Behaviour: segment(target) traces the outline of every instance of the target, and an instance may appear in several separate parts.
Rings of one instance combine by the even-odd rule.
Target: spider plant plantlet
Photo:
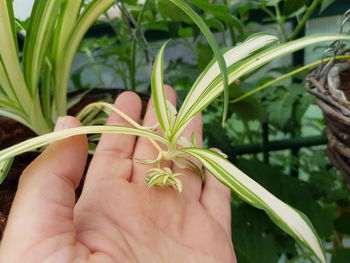
[[[176,166],[193,170],[200,174],[204,180],[202,170],[189,157],[195,158],[221,182],[229,188],[243,200],[259,209],[263,209],[276,224],[306,248],[308,248],[320,262],[325,263],[326,260],[322,243],[311,223],[304,214],[278,199],[227,160],[225,155],[209,150],[196,148],[195,135],[190,141],[181,136],[182,132],[195,115],[201,111],[224,91],[224,86],[219,64],[215,58],[200,75],[193,85],[178,112],[166,99],[164,91],[163,75],[165,43],[161,48],[155,60],[151,79],[152,95],[158,123],[152,127],[144,127],[134,121],[120,110],[107,103],[99,102],[86,106],[77,117],[82,120],[88,117],[95,110],[114,111],[134,127],[114,126],[83,126],[54,132],[37,137],[0,151],[0,182],[4,179],[14,156],[32,150],[39,148],[55,141],[81,134],[112,133],[120,133],[147,137],[158,151],[158,156],[153,160],[136,160],[146,165],[151,164],[157,164],[156,168],[149,169],[146,179],[149,187],[172,187],[181,192],[186,185],[182,185],[181,180],[182,174],[173,173],[171,169],[160,168],[160,163],[164,160],[171,160]],[[232,83],[243,75],[255,70],[273,59],[313,44],[339,39],[350,40],[350,36],[333,34],[309,36],[283,44],[277,44],[277,39],[273,36],[266,34],[259,34],[251,37],[242,43],[221,53],[227,66],[229,84]],[[159,126],[164,134],[159,136],[154,130]]]

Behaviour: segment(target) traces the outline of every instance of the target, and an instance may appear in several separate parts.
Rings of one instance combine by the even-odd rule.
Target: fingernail
[[[63,129],[67,127],[65,127],[66,119],[65,117],[58,117],[57,122],[56,120],[56,124],[54,130],[54,131],[58,131]]]

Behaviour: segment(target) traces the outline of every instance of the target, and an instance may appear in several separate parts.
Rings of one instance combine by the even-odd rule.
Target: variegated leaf
[[[256,182],[237,168],[227,160],[217,153],[209,150],[196,148],[189,148],[181,150],[184,152],[198,159],[208,171],[222,183],[228,187],[242,199],[252,205],[260,209],[263,209],[275,223],[303,245],[311,250],[314,254],[322,263],[326,263],[323,247],[317,234],[308,218],[299,211],[291,207],[277,198]]]
[[[155,60],[152,73],[151,87],[152,91],[152,96],[154,105],[154,109],[159,123],[164,133],[165,134],[170,133],[172,125],[171,121],[170,112],[167,101],[165,96],[164,87],[163,74],[164,52],[167,42],[161,47],[158,53]]]
[[[229,83],[232,83],[244,75],[257,69],[274,59],[291,53],[306,47],[312,45],[327,41],[342,40],[350,40],[350,36],[343,34],[323,34],[304,37],[297,40],[282,44],[257,53],[256,54],[245,59],[240,54],[245,54],[246,57],[254,51],[254,45],[259,43],[262,39],[251,42],[251,39],[245,42],[236,48],[236,52],[232,53],[234,62],[229,64]],[[173,138],[177,138],[181,133],[188,123],[196,114],[202,110],[211,102],[225,90],[220,75],[216,77],[218,78],[212,77],[209,79],[214,79],[211,83],[207,83],[204,87],[198,87],[198,85],[194,85],[179,111],[176,126],[174,129]],[[210,76],[213,74],[205,71],[203,76],[207,77],[206,74]],[[248,49],[248,43],[251,49],[249,53]],[[239,56],[239,59],[235,59],[235,56]],[[228,56],[224,55],[225,59]],[[257,46],[255,50],[259,49]]]
[[[86,126],[84,127],[78,127],[54,132],[33,138],[20,143],[0,151],[0,162],[17,155],[26,152],[33,150],[59,140],[61,140],[73,136],[83,134],[111,133],[118,133],[134,135],[139,136],[144,136],[148,138],[156,140],[163,143],[167,145],[168,141],[163,137],[151,132],[145,130],[127,127],[119,126]]]
[[[13,159],[15,158],[10,158],[6,159],[2,161],[0,161],[0,184],[2,183],[9,171],[13,162]]]

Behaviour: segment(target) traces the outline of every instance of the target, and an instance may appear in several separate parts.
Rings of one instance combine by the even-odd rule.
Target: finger
[[[192,172],[187,169],[182,169],[178,168],[174,163],[173,166],[173,173],[180,173],[185,174],[180,178],[183,185],[183,194],[187,197],[194,198],[192,199],[199,200],[201,194],[202,188],[202,181],[200,176],[194,172]],[[192,134],[194,133],[196,137],[196,146],[200,148],[202,147],[202,118],[199,113],[188,125],[182,134],[188,141],[191,141]],[[198,166],[201,167],[201,164],[196,160],[194,158],[188,157],[189,160],[193,162]]]
[[[205,176],[206,180],[201,196],[200,201],[202,205],[208,212],[214,220],[216,220],[229,235],[231,235],[231,197],[230,190],[220,182],[211,174],[207,171],[205,171]],[[220,151],[216,149],[211,149],[218,152]]]
[[[139,137],[135,147],[134,158],[137,158],[147,160],[153,160],[157,158],[158,152],[148,139],[145,137]],[[146,183],[145,180],[146,175],[148,169],[156,167],[153,165],[144,165],[134,160],[133,167],[133,172],[131,181],[137,183]],[[143,123],[143,126],[151,126],[155,125],[158,121],[153,107],[153,103],[152,98],[148,104]],[[165,92],[167,100],[176,107],[176,95],[175,90],[168,86],[165,86]],[[165,166],[170,167],[171,163],[169,162],[165,162],[161,164],[164,168]],[[155,133],[162,134],[160,126]]]
[[[119,134],[103,134],[98,145],[91,164],[88,171],[84,188],[92,186],[101,181],[105,181],[120,179],[129,180],[132,169],[132,162],[131,158],[134,150],[136,137],[131,135]],[[142,107],[141,101],[138,95],[132,92],[125,92],[117,97],[114,105],[120,110],[139,124]],[[108,125],[114,125],[132,127],[132,125],[116,113],[112,112],[107,122]]]
[[[57,236],[64,233],[66,235],[74,233],[73,214],[73,209],[75,205],[75,189],[78,185],[83,173],[86,163],[88,149],[87,144],[87,140],[85,135],[79,135],[56,142],[48,147],[34,162],[27,167],[20,178],[18,189],[11,210],[7,227],[4,234],[3,242],[3,246],[16,244],[18,251],[47,238]],[[60,130],[68,128],[80,126],[80,122],[74,118],[69,116],[58,119],[55,130]],[[60,238],[56,238],[54,242],[60,242]],[[51,245],[55,248],[55,243]]]

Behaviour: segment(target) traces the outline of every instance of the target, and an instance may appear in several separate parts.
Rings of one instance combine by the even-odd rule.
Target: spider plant
[[[15,119],[33,130],[40,135],[51,131],[58,116],[67,114],[67,84],[73,59],[79,44],[84,35],[93,22],[113,4],[115,0],[92,0],[84,7],[84,0],[53,0],[47,1],[35,0],[25,37],[23,53],[18,51],[16,24],[19,28],[23,28],[21,23],[15,19],[12,0],[3,0],[0,5],[0,115]]]
[[[215,53],[215,57],[194,83],[183,104],[178,111],[165,99],[163,75],[165,43],[161,48],[155,60],[151,79],[152,93],[156,115],[163,135],[156,134],[153,127],[144,127],[135,122],[121,111],[112,105],[100,102],[89,105],[77,116],[81,119],[88,118],[91,113],[95,114],[97,110],[115,111],[134,127],[112,126],[84,126],[45,134],[0,151],[0,183],[4,179],[14,157],[19,154],[39,148],[55,141],[79,134],[120,133],[147,137],[159,152],[156,160],[137,160],[145,164],[158,164],[164,160],[171,160],[179,167],[193,169],[203,176],[200,168],[188,160],[189,155],[194,157],[220,181],[245,201],[259,209],[263,209],[276,224],[313,253],[320,262],[324,263],[326,260],[322,243],[308,218],[304,214],[278,199],[227,160],[225,155],[208,150],[195,147],[195,135],[190,142],[181,136],[182,132],[194,116],[202,110],[227,89],[228,85],[276,58],[314,44],[326,41],[333,41],[339,39],[350,40],[350,36],[330,34],[306,37],[283,44],[277,44],[277,39],[273,36],[264,34],[254,35],[239,45],[224,51],[220,51],[209,29],[183,0],[169,0],[181,8],[195,21],[209,41]],[[57,116],[65,115],[67,106],[66,95],[66,85],[72,60],[78,44],[87,29],[96,18],[112,4],[115,0],[92,0],[85,9],[81,8],[82,1],[68,0],[36,1],[34,7],[26,39],[23,55],[23,70],[18,59],[18,50],[16,42],[14,20],[11,0],[7,0],[0,7],[0,93],[0,114],[13,118],[25,124],[41,135],[50,131]],[[169,169],[158,168],[149,169],[147,179],[149,187],[158,186],[165,187],[169,186],[181,191],[183,187],[180,174],[175,174]]]
[[[155,160],[137,160],[145,165],[159,163],[164,160],[172,160],[176,165],[190,169],[200,170],[194,163],[186,162],[189,156],[194,157],[221,182],[228,187],[243,200],[259,209],[263,209],[276,224],[307,248],[322,262],[326,262],[322,244],[310,221],[304,214],[278,199],[227,160],[224,155],[208,150],[195,148],[195,138],[190,142],[181,137],[181,133],[194,116],[202,110],[223,92],[223,81],[218,62],[214,59],[197,79],[178,112],[166,99],[164,94],[163,71],[164,64],[163,60],[166,43],[160,50],[155,60],[151,79],[152,95],[155,110],[159,125],[163,131],[163,135],[159,135],[154,132],[154,127],[144,127],[135,122],[121,111],[110,104],[102,102],[89,105],[81,111],[78,117],[82,120],[97,109],[114,111],[130,123],[134,127],[110,126],[87,126],[58,131],[37,137],[0,151],[0,167],[3,172],[0,176],[3,179],[13,157],[21,153],[36,149],[55,141],[79,134],[114,133],[121,133],[147,137],[152,143],[159,153]],[[226,51],[223,55],[227,68],[229,83],[233,83],[244,74],[251,72],[275,58],[316,43],[338,39],[350,40],[350,36],[342,35],[321,35],[303,38],[284,44],[273,44],[278,40],[272,35],[260,34],[250,38],[241,44]],[[173,174],[170,169],[161,169],[159,165],[157,169],[150,169],[147,178],[149,187],[156,186],[170,186],[180,191],[183,187],[179,174]]]

